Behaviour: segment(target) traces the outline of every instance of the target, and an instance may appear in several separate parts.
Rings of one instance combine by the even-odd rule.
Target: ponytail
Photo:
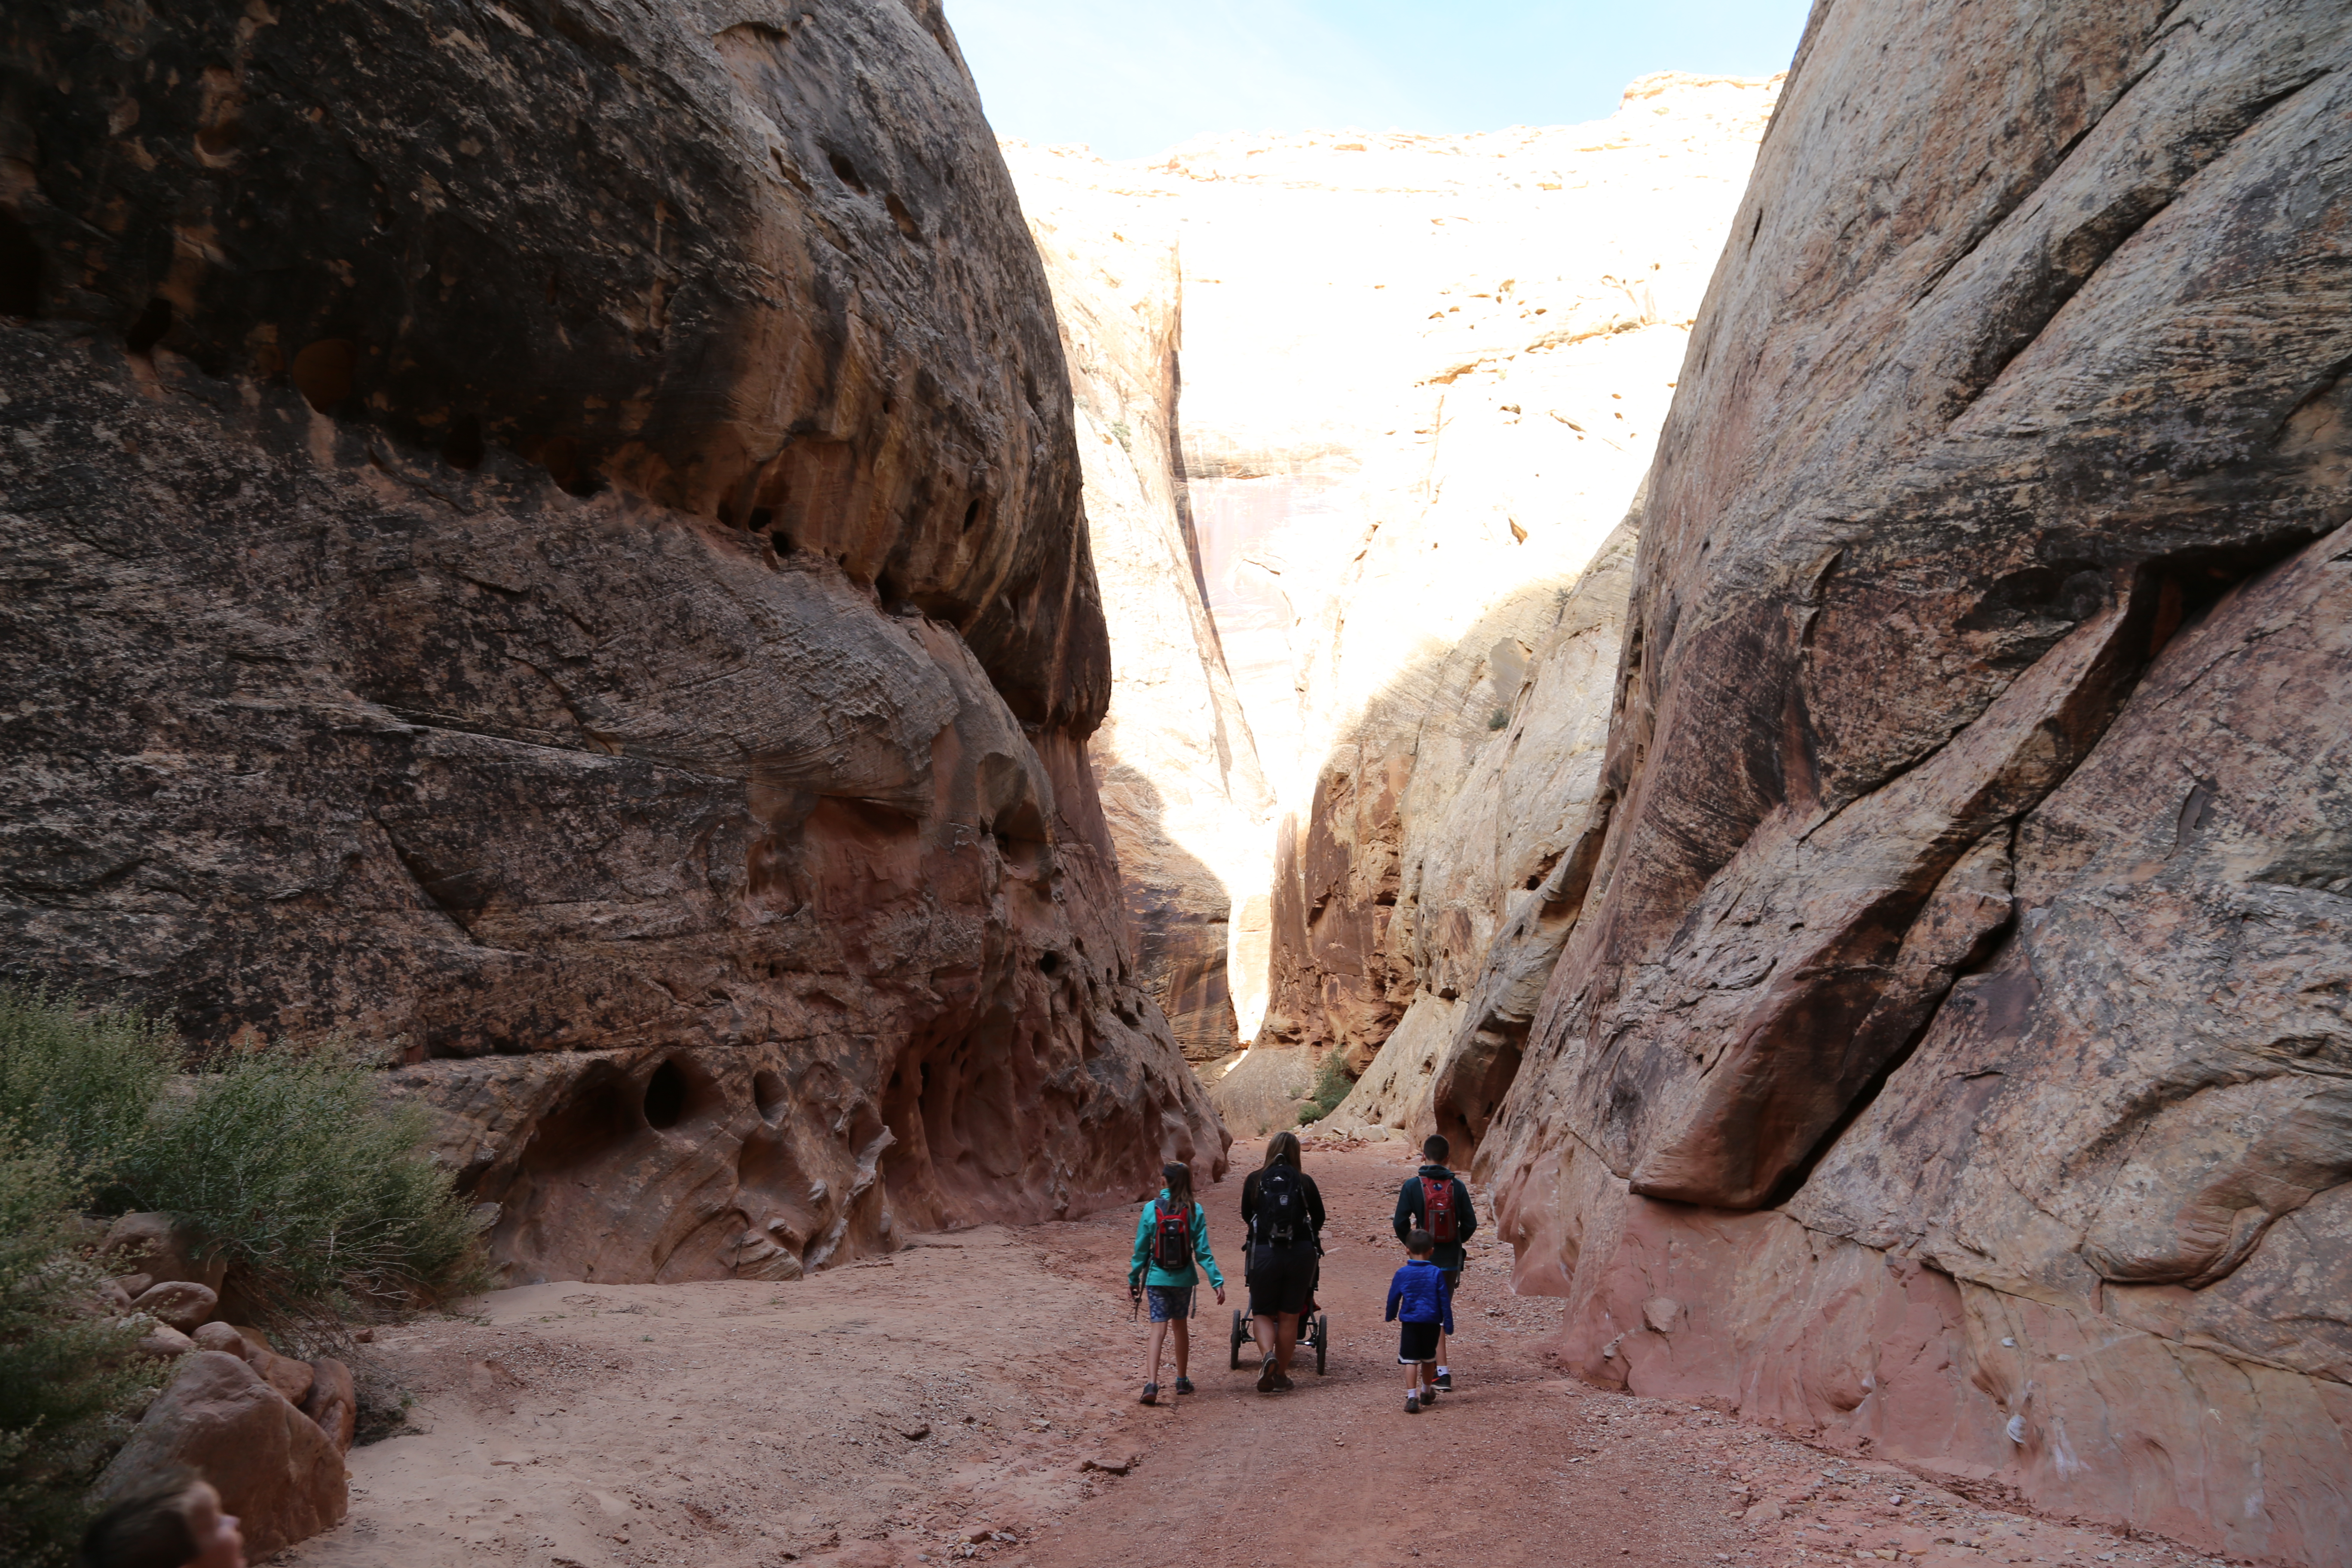
[[[1195,1201],[1192,1172],[1189,1164],[1171,1163],[1163,1167],[1163,1178],[1171,1203],[1177,1212],[1189,1215]]]

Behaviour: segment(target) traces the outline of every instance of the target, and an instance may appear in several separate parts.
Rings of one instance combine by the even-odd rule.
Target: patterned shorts
[[[1195,1287],[1150,1287],[1146,1289],[1150,1322],[1158,1322],[1181,1321],[1190,1317]]]

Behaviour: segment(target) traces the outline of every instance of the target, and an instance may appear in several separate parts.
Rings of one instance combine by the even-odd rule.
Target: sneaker
[[[1174,1391],[1178,1395],[1187,1395],[1194,1394],[1196,1390],[1189,1377],[1180,1375],[1175,1381]]]
[[[1263,1394],[1275,1392],[1276,1374],[1273,1362],[1269,1359],[1263,1365],[1255,1385],[1256,1391]]]
[[[1403,1406],[1407,1415],[1419,1415],[1423,1405],[1417,1393],[1408,1394]]]
[[[1435,1377],[1435,1388],[1447,1392],[1451,1392],[1453,1388],[1450,1371],[1440,1371]]]
[[[1155,1382],[1143,1385],[1139,1402],[1145,1405],[1155,1405],[1159,1394],[1159,1386]]]
[[[1292,1380],[1287,1376],[1276,1372],[1273,1385],[1275,1392],[1282,1392],[1290,1391],[1294,1386]]]
[[[1439,1387],[1433,1384],[1424,1387],[1420,1393],[1423,1405],[1433,1405],[1441,1391]]]

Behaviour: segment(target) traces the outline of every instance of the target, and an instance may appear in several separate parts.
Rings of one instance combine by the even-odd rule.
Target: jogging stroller
[[[1314,1279],[1306,1307],[1301,1315],[1301,1342],[1314,1350],[1315,1372],[1320,1376],[1326,1373],[1329,1336],[1328,1314],[1322,1311],[1316,1298],[1319,1286],[1321,1248],[1317,1247]],[[1243,1347],[1254,1340],[1250,1329],[1251,1314],[1245,1307],[1233,1310],[1229,1369],[1241,1370]],[[1245,1242],[1243,1249],[1244,1297],[1246,1301],[1247,1260],[1252,1251]]]

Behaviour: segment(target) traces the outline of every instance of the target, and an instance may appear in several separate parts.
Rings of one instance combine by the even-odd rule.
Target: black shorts
[[[1399,1364],[1412,1364],[1433,1362],[1436,1358],[1441,1323],[1430,1322],[1401,1322]]]
[[[1284,1247],[1271,1246],[1255,1247],[1250,1256],[1249,1280],[1250,1311],[1254,1317],[1302,1312],[1312,1297],[1317,1260],[1312,1242]]]

